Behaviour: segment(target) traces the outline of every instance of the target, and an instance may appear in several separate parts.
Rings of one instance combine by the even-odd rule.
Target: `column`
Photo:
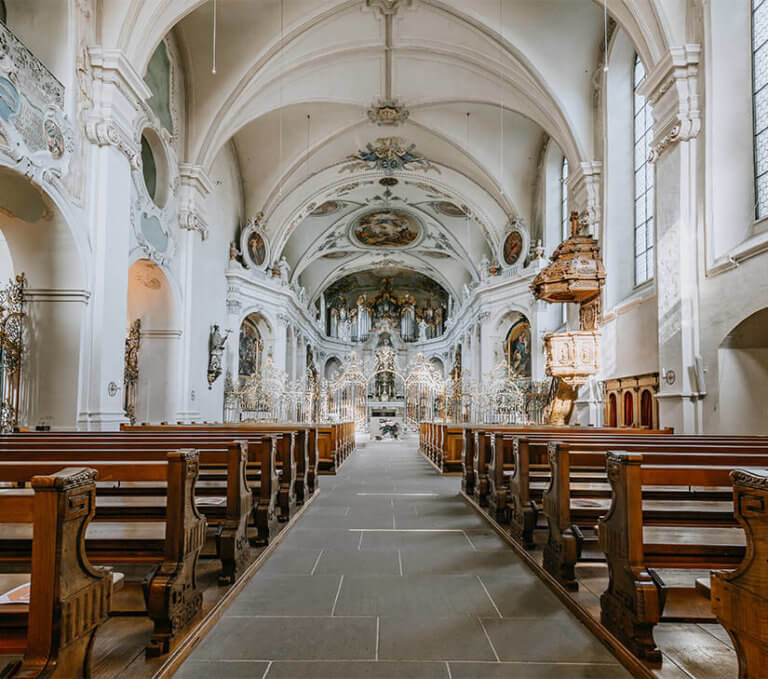
[[[123,390],[124,347],[126,327],[127,283],[130,228],[132,170],[140,168],[140,140],[134,136],[134,122],[140,114],[139,102],[152,93],[121,51],[90,47],[89,54],[92,95],[85,122],[86,164],[86,214],[91,242],[89,281],[92,295],[83,332],[78,427],[97,430],[116,429],[126,420],[122,406]]]
[[[701,125],[697,91],[700,45],[686,45],[673,48],[648,75],[640,91],[653,107],[654,135],[650,159],[655,165],[656,205],[656,285],[657,289],[660,391],[658,395],[660,426],[673,426],[677,432],[694,433],[702,430],[701,400],[705,394],[699,393],[695,375],[697,359],[700,355],[700,337],[697,265],[700,256],[697,235],[699,197],[697,193],[697,138]]]
[[[490,374],[495,370],[496,364],[494,353],[494,349],[495,339],[492,333],[492,329],[490,326],[490,320],[491,316],[490,312],[482,312],[478,318],[479,340],[478,344],[480,356],[480,369],[483,380],[485,375]]]

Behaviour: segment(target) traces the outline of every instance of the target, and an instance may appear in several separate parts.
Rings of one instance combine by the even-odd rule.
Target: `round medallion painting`
[[[503,256],[504,260],[507,265],[514,265],[518,260],[522,252],[523,244],[523,239],[521,234],[517,231],[512,231],[507,236],[504,242],[503,251]]]
[[[387,210],[366,214],[359,218],[353,229],[355,238],[363,245],[373,247],[401,247],[411,244],[418,238],[420,231],[418,223],[415,218],[406,213],[395,210]]]

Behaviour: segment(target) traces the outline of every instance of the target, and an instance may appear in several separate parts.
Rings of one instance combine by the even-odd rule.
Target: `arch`
[[[730,331],[723,340],[718,349],[719,405],[722,431],[747,434],[768,434],[768,418],[766,414],[768,407],[768,306],[752,314],[743,320]]]
[[[138,379],[136,387],[135,414],[137,421],[154,423],[172,420],[176,412],[176,399],[177,359],[182,331],[178,325],[177,302],[171,282],[163,268],[148,259],[138,259],[129,266],[127,293],[127,312],[126,327],[130,327],[137,319],[141,321],[140,344],[138,355]]]
[[[335,356],[330,356],[326,361],[323,369],[323,373],[324,379],[329,380],[334,379],[335,375],[341,370],[342,364],[340,359]]]
[[[238,374],[241,380],[260,373],[263,363],[264,341],[259,328],[262,317],[256,313],[251,313],[241,322],[239,330],[238,353]]]
[[[210,0],[111,0],[105,0],[101,31],[108,39],[103,44],[112,44],[126,51],[130,60],[139,72],[143,73],[153,53],[165,35],[170,32],[177,23]],[[607,3],[609,14],[631,37],[636,48],[647,64],[655,64],[666,52],[670,45],[683,43],[685,36],[685,3],[681,0],[674,3],[683,9],[664,8],[662,0],[591,0],[602,9]],[[333,14],[358,4],[357,0],[341,0],[336,6],[323,8],[310,18],[309,25],[314,24]],[[450,7],[444,0],[423,0],[428,3],[437,6]],[[473,23],[481,24],[480,19],[472,18]],[[470,15],[453,10],[466,18]]]
[[[436,370],[437,370],[441,377],[445,377],[445,366],[444,362],[441,357],[436,356],[432,356],[434,357],[429,358],[429,363],[431,363]]]
[[[623,425],[629,427],[633,427],[635,422],[634,413],[634,397],[632,391],[625,391],[623,395]]]
[[[504,346],[504,352],[507,368],[510,376],[525,378],[530,378],[532,374],[531,345],[531,324],[526,316],[522,315],[511,326],[505,335]]]
[[[640,406],[640,426],[652,429],[654,420],[653,413],[653,397],[651,391],[645,388],[641,393]]]
[[[24,296],[26,313],[20,411],[20,424],[56,428],[73,428],[77,414],[80,357],[83,345],[86,308],[89,294],[84,290],[86,275],[69,217],[60,209],[58,201],[38,184],[14,169],[0,166],[0,230],[5,241],[4,266],[5,283],[12,274],[24,274],[27,282]]]
[[[617,398],[615,393],[611,393],[609,396],[609,409],[608,426],[613,427],[618,427],[618,407]]]

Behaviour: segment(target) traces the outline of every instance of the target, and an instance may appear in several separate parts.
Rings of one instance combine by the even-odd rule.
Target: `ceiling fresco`
[[[361,244],[368,247],[395,248],[407,246],[415,242],[421,234],[421,228],[415,217],[403,211],[390,209],[367,213],[358,218],[354,224],[352,232],[356,240]]]

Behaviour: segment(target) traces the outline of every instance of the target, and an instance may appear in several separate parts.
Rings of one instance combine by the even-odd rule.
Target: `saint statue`
[[[226,342],[231,331],[227,329],[224,334],[221,334],[219,325],[215,324],[212,327],[209,339],[209,361],[207,375],[210,390],[213,384],[220,375],[222,371],[223,360],[223,354]]]

